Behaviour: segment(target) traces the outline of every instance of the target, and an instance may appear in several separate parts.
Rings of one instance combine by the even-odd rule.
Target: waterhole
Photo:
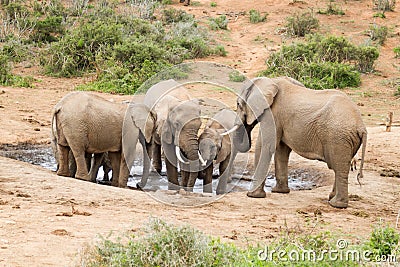
[[[6,157],[36,165],[56,172],[56,162],[51,148],[47,145],[26,144],[10,145],[0,145],[0,156]],[[296,169],[289,171],[289,188],[292,190],[309,190],[318,186],[315,177],[321,175],[310,170]],[[237,171],[235,168],[232,177],[232,182],[228,186],[228,191],[232,192],[245,191],[249,190],[251,187],[251,175],[247,172]],[[168,187],[168,182],[166,174],[165,165],[163,165],[162,174],[161,176],[154,172],[151,172],[145,190],[153,191],[160,190],[166,190]],[[142,159],[136,159],[131,170],[131,176],[128,182],[128,186],[135,187],[138,182],[140,181],[142,172]],[[267,178],[265,186],[265,191],[270,191],[277,181],[272,173]],[[202,192],[203,181],[201,179],[197,179],[194,189],[194,192]],[[100,168],[97,179],[101,183],[103,179],[104,175],[102,168]],[[218,179],[213,179],[213,190],[215,191],[218,183]],[[214,170],[213,176],[218,177],[218,170],[216,167]],[[109,175],[111,178],[112,170]]]

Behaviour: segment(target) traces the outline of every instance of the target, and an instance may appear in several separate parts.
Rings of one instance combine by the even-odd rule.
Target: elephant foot
[[[61,169],[57,171],[57,175],[60,176],[71,177],[71,172],[70,174],[69,170],[61,170]]]
[[[290,191],[289,187],[285,186],[276,186],[272,188],[271,192],[276,193],[282,193],[286,194],[290,192]]]
[[[334,197],[330,200],[328,201],[331,206],[337,208],[347,208],[348,206],[348,201],[339,201],[336,197],[336,196]]]
[[[168,190],[180,190],[181,187],[178,185],[170,183],[168,183]]]
[[[256,190],[247,192],[247,196],[249,197],[256,198],[264,198],[266,197],[266,193],[263,188],[257,188]]]
[[[107,180],[97,180],[97,183],[102,185],[106,185],[110,186],[111,185],[111,181]]]
[[[217,187],[216,194],[219,195],[225,194],[226,190],[224,189],[218,189]]]
[[[87,174],[77,174],[76,173],[75,178],[86,181],[91,181],[91,177]]]

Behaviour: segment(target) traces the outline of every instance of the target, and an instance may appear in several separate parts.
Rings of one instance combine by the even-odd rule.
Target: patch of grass
[[[394,11],[396,3],[396,0],[373,0],[373,2],[374,8],[378,10],[383,12],[388,11]]]
[[[217,3],[215,2],[211,2],[210,5],[212,7],[217,7]]]
[[[380,221],[374,228],[371,234],[370,239],[367,245],[368,248],[372,250],[372,257],[375,259],[380,259],[387,258],[391,255],[396,255],[396,253],[400,252],[399,242],[400,238],[396,230],[387,225],[383,225]]]
[[[297,13],[295,14],[286,18],[287,23],[285,25],[287,33],[293,36],[302,37],[312,32],[312,30],[318,29],[319,25],[319,20],[315,17],[314,13],[310,11],[311,12]]]
[[[393,49],[393,51],[395,54],[396,59],[397,58],[400,58],[400,46],[396,47]]]
[[[298,80],[310,88],[318,89],[356,87],[360,86],[360,72],[367,72],[372,70],[374,61],[378,58],[379,54],[377,48],[368,46],[364,47],[359,47],[352,44],[344,37],[313,35],[308,35],[305,42],[295,43],[287,46],[283,46],[281,50],[271,55],[267,61],[268,69],[260,73],[260,75],[267,76],[288,76]]]
[[[227,17],[225,16],[227,15],[221,15],[219,16],[214,18],[210,18],[209,21],[209,25],[212,30],[227,30],[228,28],[228,22],[229,22]]]
[[[229,80],[235,82],[242,82],[246,80],[246,76],[244,75],[238,71],[234,71],[230,73],[229,74]]]
[[[385,14],[380,12],[376,13],[372,16],[375,18],[382,18],[382,19],[386,18]]]
[[[259,11],[254,9],[251,9],[249,12],[250,18],[250,22],[253,23],[257,23],[266,21],[268,15],[267,13],[263,15],[261,15]]]

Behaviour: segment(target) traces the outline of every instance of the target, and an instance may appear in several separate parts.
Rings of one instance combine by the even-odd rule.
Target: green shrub
[[[316,89],[333,88],[356,87],[360,85],[360,72],[372,71],[374,61],[379,57],[378,50],[374,47],[359,47],[352,44],[343,37],[314,35],[306,37],[306,42],[302,43],[297,43],[287,46],[283,46],[281,50],[271,55],[267,61],[268,68],[259,75],[270,76],[281,76],[285,75],[297,79],[308,87]]]
[[[25,87],[32,87],[32,84],[34,80],[31,76],[24,77],[17,75],[13,75],[11,72],[11,66],[9,62],[9,58],[7,55],[0,53],[0,85],[8,86]]]
[[[373,16],[374,18],[378,17],[376,18],[382,18],[382,19],[386,18],[385,14],[382,12],[383,13],[379,12],[377,14],[376,12]]]
[[[194,16],[185,12],[184,10],[180,10],[172,8],[168,9],[163,9],[162,12],[162,20],[166,23],[170,24],[171,23],[192,21],[194,20]]]
[[[318,20],[312,12],[306,12],[304,13],[297,13],[292,16],[286,18],[287,22],[286,25],[287,33],[293,36],[303,37],[307,34],[311,32],[313,30],[318,28],[319,26],[319,22]]]
[[[16,63],[21,62],[29,58],[30,56],[29,47],[25,44],[24,44],[19,40],[15,39],[11,39],[6,42],[5,42],[0,50],[0,54],[7,56],[9,61],[18,62]]]
[[[212,7],[217,7],[217,3],[215,2],[211,2],[210,5]]]
[[[31,37],[32,40],[36,42],[52,42],[57,41],[59,36],[65,33],[65,27],[63,23],[63,17],[59,16],[49,16],[41,20],[36,21],[36,22],[33,35]]]
[[[251,23],[255,23],[264,22],[266,19],[268,14],[264,14],[262,17],[260,13],[258,10],[251,9],[249,12],[250,17],[250,21]]]
[[[372,25],[371,24],[369,31],[370,38],[372,41],[376,41],[379,45],[383,45],[387,38],[388,33],[388,29],[386,26]]]
[[[382,258],[382,256],[396,255],[396,252],[400,252],[399,247],[399,235],[396,230],[388,225],[384,226],[380,223],[375,226],[372,232],[368,245],[372,250],[373,258]]]
[[[221,16],[214,18],[210,18],[209,21],[210,28],[213,30],[218,30],[222,29],[223,30],[227,30],[228,20],[226,16],[225,15],[221,15]]]

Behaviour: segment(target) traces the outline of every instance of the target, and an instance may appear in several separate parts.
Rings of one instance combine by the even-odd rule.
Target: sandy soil
[[[242,192],[229,194],[208,204],[193,208],[186,208],[164,204],[153,197],[177,198],[182,203],[197,203],[211,197],[204,195],[185,195],[166,192],[149,193],[109,187],[57,176],[50,171],[25,163],[0,157],[0,266],[47,266],[74,265],[78,262],[80,250],[87,244],[92,244],[100,234],[107,235],[111,232],[135,231],[146,223],[151,215],[172,223],[189,224],[205,232],[239,244],[250,242],[266,243],[278,237],[281,231],[313,232],[327,230],[335,231],[355,243],[368,235],[372,227],[380,218],[394,226],[400,210],[400,179],[395,177],[384,177],[380,174],[390,175],[391,170],[400,171],[400,127],[393,127],[391,132],[385,132],[384,126],[380,126],[388,111],[395,111],[395,120],[399,121],[400,100],[392,95],[394,90],[384,82],[399,77],[400,60],[395,58],[392,49],[400,44],[399,30],[400,18],[397,6],[395,12],[387,12],[385,20],[371,17],[376,12],[372,8],[371,1],[336,1],[346,13],[343,17],[318,15],[322,31],[347,36],[362,44],[368,37],[364,33],[373,22],[392,28],[390,37],[381,49],[381,55],[376,66],[378,73],[363,75],[361,88],[356,90],[345,90],[359,106],[369,132],[364,179],[361,188],[356,182],[356,173],[351,173],[349,180],[350,203],[348,209],[342,210],[334,209],[327,204],[327,198],[332,186],[333,176],[324,163],[306,160],[296,155],[291,156],[290,167],[314,170],[324,174],[320,180],[321,187],[307,191],[293,191],[288,195],[268,194],[266,199],[250,199]],[[227,57],[215,57],[206,59],[220,62],[236,68],[252,77],[259,71],[265,68],[264,62],[270,53],[278,49],[283,41],[287,43],[293,41],[280,33],[278,29],[283,27],[286,17],[296,11],[304,11],[312,7],[316,10],[326,8],[326,2],[316,1],[217,1],[217,8],[210,7],[210,0],[189,7],[173,4],[178,8],[184,8],[202,19],[221,14],[229,14],[229,32],[219,32],[219,40],[224,43],[229,53]],[[37,143],[48,143],[50,132],[50,113],[53,106],[76,85],[85,82],[84,78],[64,79],[41,76],[39,70],[32,68],[17,67],[15,72],[32,75],[39,80],[34,89],[0,87],[0,144]],[[243,12],[253,8],[269,13],[266,23],[250,24]],[[131,96],[101,94],[104,98],[116,101],[131,99]],[[235,100],[232,96],[219,92],[216,98]]]

